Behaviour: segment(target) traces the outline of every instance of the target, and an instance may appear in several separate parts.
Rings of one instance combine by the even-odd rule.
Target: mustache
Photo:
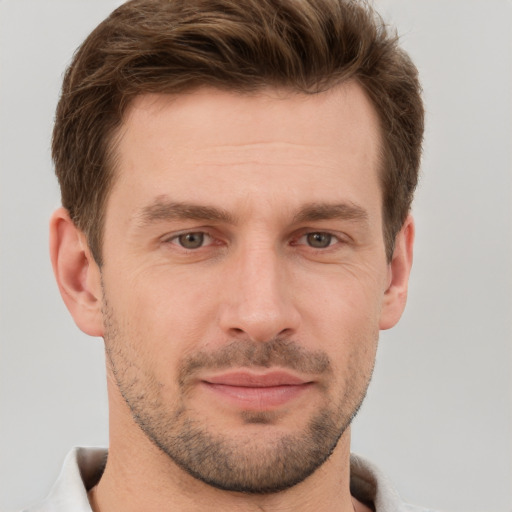
[[[277,337],[267,342],[255,342],[247,339],[234,341],[213,352],[199,351],[185,358],[179,372],[179,381],[182,386],[197,372],[201,370],[219,370],[239,367],[258,368],[269,368],[275,366],[287,368],[305,374],[326,374],[332,372],[331,362],[327,354],[319,350],[308,350],[292,340]]]

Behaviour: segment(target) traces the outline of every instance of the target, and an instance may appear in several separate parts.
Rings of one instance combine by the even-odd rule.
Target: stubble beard
[[[200,352],[186,359],[181,365],[179,379],[180,395],[171,407],[161,394],[162,385],[135,361],[126,354],[123,347],[128,340],[115,321],[114,313],[105,299],[104,304],[105,343],[108,360],[120,392],[129,408],[134,420],[152,443],[188,474],[209,485],[223,490],[253,494],[271,494],[287,489],[301,482],[315,472],[329,457],[361,406],[371,378],[373,367],[363,375],[354,367],[345,381],[344,391],[336,403],[332,403],[325,389],[324,405],[312,417],[301,432],[294,434],[284,434],[236,437],[217,431],[211,431],[203,417],[185,407],[185,399],[188,385],[196,371],[207,368],[215,369],[247,367],[258,369],[279,366],[312,374],[328,375],[332,373],[331,363],[325,353],[318,351],[306,351],[294,341],[278,338],[265,343],[257,343],[246,340],[235,340],[213,354]],[[261,424],[262,428],[279,422],[278,414],[265,412],[241,412],[243,422],[248,425]]]

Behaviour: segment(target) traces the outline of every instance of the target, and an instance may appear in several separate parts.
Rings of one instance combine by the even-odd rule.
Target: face
[[[220,488],[255,493],[268,493],[287,488],[305,479],[329,457],[360,405],[371,377],[379,329],[386,314],[386,294],[391,281],[383,239],[378,155],[379,145],[378,121],[370,103],[356,84],[347,84],[327,92],[309,96],[269,90],[250,96],[205,89],[178,97],[146,96],[135,100],[119,135],[117,177],[106,208],[102,270],[104,335],[111,372],[139,427],[175,464],[202,481]]]

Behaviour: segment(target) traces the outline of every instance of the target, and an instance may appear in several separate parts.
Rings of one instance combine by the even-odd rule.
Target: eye
[[[325,248],[331,245],[333,236],[328,233],[316,232],[314,233],[309,233],[305,235],[307,244],[314,248]]]
[[[299,243],[304,243],[315,249],[321,249],[326,248],[332,245],[339,240],[333,235],[329,233],[323,232],[312,232],[304,235],[299,239]]]
[[[189,232],[177,236],[172,239],[171,238],[171,242],[181,246],[182,247],[189,250],[197,249],[203,246],[211,243],[211,237],[207,234],[203,232]]]

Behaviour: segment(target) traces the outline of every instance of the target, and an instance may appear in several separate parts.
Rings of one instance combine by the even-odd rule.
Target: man
[[[52,150],[64,204],[51,219],[51,257],[60,292],[77,325],[87,334],[105,339],[110,416],[110,450],[73,450],[52,493],[37,510],[181,510],[275,510],[376,511],[414,510],[402,503],[371,464],[350,455],[350,424],[364,398],[373,368],[379,330],[395,326],[405,306],[415,226],[409,212],[418,172],[423,128],[423,112],[416,69],[369,7],[357,2],[277,0],[212,1],[136,0],[121,6],[86,39],[66,73],[56,118]]]

